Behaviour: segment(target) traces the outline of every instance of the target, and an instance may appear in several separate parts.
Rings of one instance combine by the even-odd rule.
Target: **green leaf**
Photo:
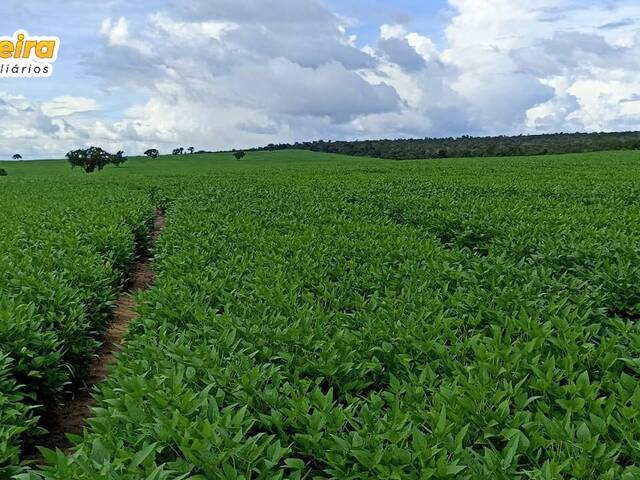
[[[135,468],[146,461],[155,451],[158,445],[158,442],[148,445],[138,452],[136,454],[132,459],[130,464],[130,468]]]
[[[290,468],[294,470],[304,470],[306,466],[305,465],[304,461],[294,458],[289,458],[285,460],[285,464]]]
[[[587,442],[591,440],[591,434],[589,429],[586,423],[582,422],[578,428],[576,434],[577,439],[581,442],[583,443]]]
[[[508,468],[512,466],[516,455],[518,450],[518,448],[520,441],[520,435],[513,435],[509,441],[504,451],[503,456],[503,460],[502,464],[504,468]]]

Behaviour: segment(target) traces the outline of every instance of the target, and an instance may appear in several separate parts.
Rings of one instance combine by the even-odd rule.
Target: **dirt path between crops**
[[[153,229],[150,233],[150,242],[148,248],[142,252],[134,267],[132,275],[124,291],[118,299],[111,323],[102,338],[102,345],[91,362],[89,373],[83,385],[72,393],[70,399],[59,406],[44,422],[49,433],[43,438],[39,440],[38,444],[53,450],[58,449],[66,451],[72,447],[71,442],[65,437],[67,433],[82,435],[86,421],[91,415],[91,408],[96,403],[92,395],[95,386],[101,383],[107,376],[124,344],[124,337],[131,322],[137,318],[136,307],[134,296],[137,292],[151,288],[154,280],[154,276],[152,268],[152,259],[155,242],[165,226],[166,220],[164,212],[157,208]],[[41,457],[35,460],[42,461]]]

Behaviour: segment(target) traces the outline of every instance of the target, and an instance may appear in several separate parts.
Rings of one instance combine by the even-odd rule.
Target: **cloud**
[[[401,100],[394,89],[385,84],[373,85],[338,63],[329,63],[314,69],[304,67],[285,59],[277,59],[262,65],[245,65],[234,70],[221,86],[228,91],[236,90],[235,103],[274,115],[309,116],[326,117],[336,123],[343,123],[354,117],[365,114],[391,112],[398,109]]]
[[[488,133],[542,132],[580,130],[611,130],[630,127],[629,116],[619,109],[617,95],[599,95],[600,89],[613,90],[620,88],[627,93],[640,92],[637,82],[631,81],[639,67],[635,36],[629,34],[629,18],[638,18],[640,7],[637,3],[621,1],[614,5],[566,0],[543,0],[528,3],[503,0],[450,0],[458,12],[446,29],[448,45],[442,55],[445,63],[458,66],[460,73],[452,87],[472,104],[471,111]],[[609,25],[605,34],[600,28],[604,23]],[[603,117],[596,122],[596,112]]]
[[[15,95],[0,91],[0,116],[4,119],[0,124],[0,139],[2,137],[0,157],[10,158],[14,153],[27,153],[45,147],[54,148],[58,145],[58,141],[61,130],[61,124],[42,113],[38,105],[21,95]]]
[[[523,69],[542,77],[553,75],[589,75],[594,68],[623,68],[629,70],[638,70],[640,66],[640,44],[634,42],[630,47],[611,45],[602,36],[590,33],[570,32],[556,32],[551,39],[544,39],[525,49],[513,52],[514,61]]]
[[[118,122],[111,124],[103,122],[92,116],[99,107],[93,99],[78,97],[58,97],[46,102],[33,101],[23,95],[16,95],[0,91],[0,116],[4,119],[0,124],[0,158],[10,158],[15,152],[27,157],[61,158],[68,150],[82,146],[101,145],[108,149],[116,150],[136,137],[135,132],[129,131],[126,123]]]
[[[172,23],[180,20],[194,24],[211,21],[228,23],[238,26],[224,36],[224,48],[233,48],[236,55],[256,59],[271,59],[283,57],[304,67],[315,68],[327,62],[340,62],[348,69],[371,67],[372,63],[370,58],[352,45],[344,34],[345,20],[316,0],[197,0],[190,2],[174,2]]]
[[[129,38],[129,33],[128,24],[126,18],[121,17],[115,22],[109,17],[102,22],[100,33],[107,38],[108,44],[112,46],[121,45],[126,45]]]
[[[376,68],[376,59],[353,45],[341,18],[316,1],[274,1],[266,0],[246,2],[217,0],[175,4],[173,8],[150,15],[143,26],[127,38],[126,44],[112,41],[113,22],[105,20],[106,44],[102,51],[86,56],[85,61],[89,71],[103,79],[109,88],[132,88],[149,93],[150,101],[129,109],[123,120],[140,137],[156,141],[180,141],[212,148],[227,148],[260,144],[278,140],[299,140],[298,135],[313,138],[341,131],[344,125],[360,116],[401,111],[402,101],[396,90],[383,81],[367,82],[364,71]],[[220,121],[211,121],[212,116],[220,117]],[[145,45],[146,51],[134,46]]]
[[[420,71],[426,67],[425,59],[410,45],[408,41],[404,39],[390,38],[387,39],[381,38],[376,45],[378,49],[390,63],[396,64],[406,71],[411,72]]]
[[[82,97],[64,96],[56,97],[49,101],[43,103],[41,107],[43,114],[49,117],[57,117],[66,116],[78,113],[97,111],[101,108],[94,99]]]
[[[407,34],[406,27],[401,24],[383,24],[380,28],[380,39],[383,40],[396,39],[400,39],[405,38]]]
[[[617,29],[623,27],[631,26],[635,26],[637,22],[636,20],[627,18],[628,19],[623,19],[619,21],[615,21],[613,22],[607,23],[598,27],[598,29],[604,30],[611,29]]]

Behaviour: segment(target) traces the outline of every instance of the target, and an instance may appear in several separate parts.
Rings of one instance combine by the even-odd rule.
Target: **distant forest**
[[[401,160],[416,159],[474,157],[521,156],[578,153],[612,150],[631,150],[640,149],[640,132],[621,132],[617,133],[559,133],[555,134],[485,137],[434,138],[382,140],[346,141],[319,141],[290,144],[273,144],[253,150],[260,151],[269,151],[291,149],[299,149],[356,156],[363,156]]]

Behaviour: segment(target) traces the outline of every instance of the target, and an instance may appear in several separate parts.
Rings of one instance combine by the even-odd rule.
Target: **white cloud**
[[[380,28],[380,37],[382,40],[397,39],[401,39],[406,37],[407,33],[406,29],[404,25],[394,24],[383,24]]]
[[[340,17],[313,0],[242,2],[215,0],[215,9],[211,2],[200,1],[151,15],[144,26],[128,37],[126,45],[112,45],[109,41],[103,53],[88,58],[90,69],[100,74],[111,87],[126,87],[150,92],[151,100],[128,110],[124,121],[138,137],[164,142],[198,144],[209,149],[259,145],[273,141],[308,139],[328,135],[341,135],[345,126],[359,116],[400,111],[401,102],[397,92],[383,81],[367,82],[364,71],[375,67],[375,59],[355,47]],[[145,53],[130,45],[147,45]],[[110,33],[114,25],[109,22],[105,30]]]
[[[539,0],[535,2],[515,2],[511,0],[449,0],[456,12],[446,29],[446,44],[439,53],[433,46],[433,42],[417,40],[418,33],[407,33],[400,28],[384,31],[383,36],[409,39],[411,44],[431,65],[435,62],[441,65],[446,88],[463,100],[463,107],[470,122],[470,133],[486,134],[583,130],[606,130],[638,128],[637,106],[628,103],[621,106],[621,96],[640,93],[640,86],[636,80],[640,65],[640,37],[637,33],[640,22],[640,6],[637,2],[621,1],[612,4],[567,0]],[[440,106],[438,100],[427,96],[426,112]],[[406,91],[401,83],[391,83],[399,92]],[[415,82],[423,73],[415,73],[409,77]],[[417,82],[426,89],[427,81]],[[417,98],[414,93],[402,98]],[[440,98],[451,99],[450,94]]]
[[[128,125],[119,123],[109,124],[95,119],[93,112],[100,107],[92,99],[77,97],[58,97],[48,102],[43,103],[31,100],[22,95],[14,95],[0,91],[0,116],[4,119],[0,124],[0,158],[8,158],[15,153],[19,153],[28,158],[33,156],[49,158],[62,156],[69,150],[82,146],[101,145],[108,149],[116,150],[135,139],[135,132],[127,131]]]
[[[116,21],[114,21],[109,17],[102,22],[101,28],[101,32],[107,39],[110,46],[123,45],[127,45],[129,38],[129,32],[128,23],[125,17],[121,17]]]
[[[49,117],[58,117],[71,115],[77,113],[96,111],[100,109],[100,107],[94,99],[82,97],[64,96],[56,97],[49,101],[43,103],[41,107],[44,114]]]
[[[426,61],[432,58],[437,55],[437,49],[433,41],[427,37],[414,32],[409,34],[405,37],[409,45],[415,49],[418,54],[422,56]]]

